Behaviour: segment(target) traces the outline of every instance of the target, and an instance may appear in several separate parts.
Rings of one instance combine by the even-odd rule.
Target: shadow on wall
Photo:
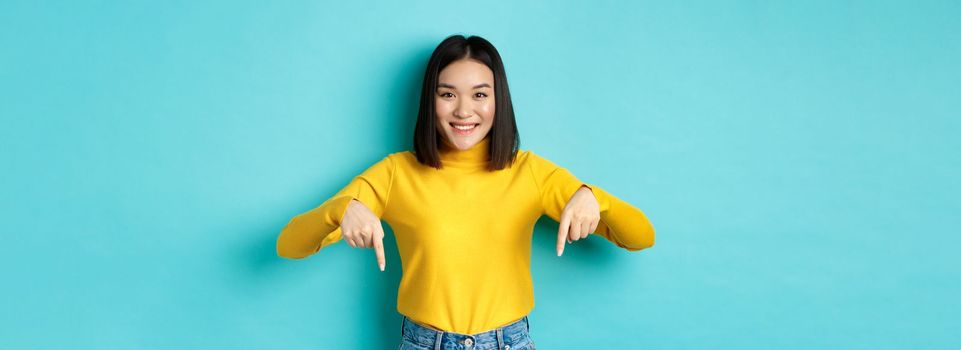
[[[396,312],[397,289],[402,275],[402,267],[393,230],[384,222],[385,236],[384,243],[387,267],[384,272],[378,271],[372,249],[352,248],[342,240],[304,259],[320,259],[330,262],[339,259],[351,260],[336,266],[348,266],[348,269],[331,268],[326,271],[338,270],[354,279],[366,281],[361,288],[352,293],[353,298],[343,302],[354,303],[349,309],[372,314],[351,317],[361,322],[351,327],[344,327],[356,333],[344,335],[376,348],[394,348],[399,344],[402,316]],[[306,278],[318,272],[315,265],[305,261],[294,261],[278,257],[276,251],[276,240],[280,230],[288,219],[279,219],[247,232],[241,232],[238,237],[250,239],[234,253],[237,259],[234,263],[238,270],[231,280],[231,290],[248,300],[274,299],[278,287],[304,278],[284,278],[283,275],[296,274]],[[317,323],[335,321],[339,315],[322,315],[328,320],[307,320],[302,323]],[[322,340],[317,340],[316,347],[323,348]]]
[[[592,234],[585,238],[569,244],[565,242],[564,252],[561,257],[556,257],[556,246],[559,227],[559,223],[545,215],[539,218],[535,225],[534,230],[532,248],[532,259],[559,259],[559,269],[564,265],[588,265],[602,271],[608,266],[615,264],[623,258],[622,249],[600,236]],[[533,261],[531,265],[539,263]],[[544,260],[545,264],[550,262]]]
[[[365,264],[356,264],[356,269],[349,274],[370,283],[356,293],[356,307],[351,309],[375,313],[357,319],[364,323],[350,328],[357,330],[353,337],[374,348],[395,348],[399,344],[402,316],[396,311],[397,289],[403,272],[393,230],[384,222],[385,236],[384,243],[388,269],[382,272]],[[418,110],[424,71],[431,54],[439,40],[435,38],[420,40],[409,56],[398,59],[396,65],[384,70],[397,72],[393,80],[383,83],[383,91],[379,95],[386,99],[384,105],[399,107],[386,109],[381,125],[387,126],[381,132],[387,140],[402,140],[400,149],[385,149],[382,156],[395,152],[412,149],[412,138]],[[242,257],[238,264],[242,270],[239,282],[258,285],[237,286],[241,290],[261,294],[268,293],[271,288],[265,288],[274,275],[282,273],[282,266],[291,262],[276,255],[276,240],[280,230],[296,213],[288,217],[266,219],[270,224],[239,236],[243,238],[258,237],[237,252]],[[357,173],[344,173],[342,182],[322,184],[316,192],[304,196],[309,203],[308,207],[321,205],[317,198],[329,198],[370,164],[356,164]],[[356,142],[369,142],[358,138]],[[372,258],[372,250],[366,249]],[[327,193],[318,197],[317,193]]]

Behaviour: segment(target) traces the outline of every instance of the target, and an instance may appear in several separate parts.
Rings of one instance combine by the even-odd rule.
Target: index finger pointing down
[[[385,270],[386,261],[384,252],[383,241],[384,234],[382,228],[378,226],[377,232],[373,238],[373,243],[375,250],[376,257],[378,262],[378,265],[381,271]]]

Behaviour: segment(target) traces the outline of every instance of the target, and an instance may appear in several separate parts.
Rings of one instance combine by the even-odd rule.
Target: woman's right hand
[[[383,246],[384,231],[380,219],[362,203],[353,198],[349,203],[341,222],[342,237],[351,247],[358,248],[374,248],[380,270],[384,271],[386,265]]]

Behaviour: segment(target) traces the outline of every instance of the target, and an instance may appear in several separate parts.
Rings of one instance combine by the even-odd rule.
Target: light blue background
[[[617,1],[575,2],[236,2],[53,2],[5,0],[0,6],[0,218],[3,289],[0,295],[0,347],[7,349],[381,349],[397,347],[401,317],[396,311],[396,292],[401,270],[394,239],[387,237],[387,272],[378,272],[373,251],[353,249],[341,242],[301,262],[279,258],[274,252],[277,233],[292,216],[316,206],[383,155],[409,148],[423,68],[434,46],[450,33],[478,34],[493,42],[504,57],[524,148],[534,150],[645,211],[658,231],[655,247],[631,254],[596,236],[568,247],[562,259],[553,254],[556,223],[545,217],[537,226],[532,260],[537,305],[530,317],[533,337],[541,349],[627,348],[648,349],[947,349],[961,344],[960,143],[961,121],[961,5],[957,2],[734,1],[675,4]]]

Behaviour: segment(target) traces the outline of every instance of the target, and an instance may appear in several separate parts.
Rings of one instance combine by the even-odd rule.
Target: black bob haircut
[[[520,142],[503,62],[495,47],[484,38],[477,36],[452,35],[443,40],[434,50],[428,62],[424,77],[419,110],[415,127],[413,145],[418,162],[436,168],[442,167],[438,149],[444,136],[436,130],[435,96],[440,72],[451,63],[460,59],[473,59],[482,63],[492,70],[494,81],[495,111],[492,127],[486,137],[490,138],[490,149],[488,170],[500,170],[512,164],[516,156]]]

